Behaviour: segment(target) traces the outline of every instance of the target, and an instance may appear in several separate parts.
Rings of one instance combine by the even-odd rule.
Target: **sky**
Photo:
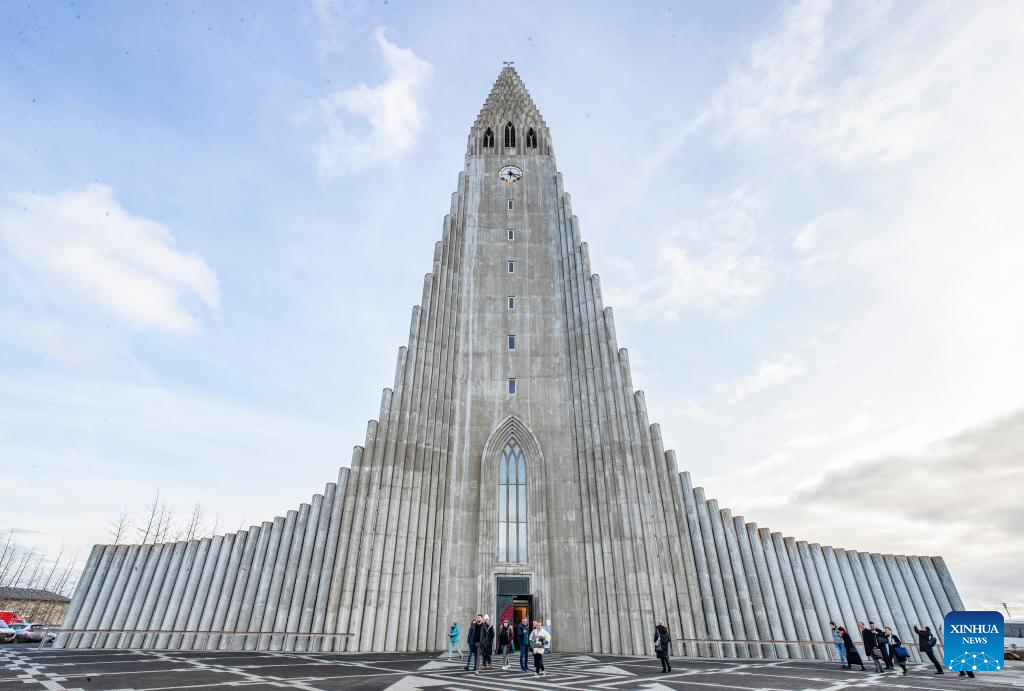
[[[157,492],[182,523],[198,502],[209,530],[233,530],[283,513],[333,481],[379,408],[463,163],[467,133],[505,59],[514,62],[551,130],[556,156],[638,385],[683,470],[735,514],[802,539],[864,550],[944,555],[969,608],[1024,602],[1024,356],[1024,89],[1024,5],[1018,2],[588,3],[521,2],[501,10],[463,2],[314,2],[302,3],[0,3],[0,527],[24,545],[86,554],[122,510],[139,519]]]

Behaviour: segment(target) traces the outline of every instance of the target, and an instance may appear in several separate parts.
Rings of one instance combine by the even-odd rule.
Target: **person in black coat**
[[[893,632],[890,627],[886,627],[884,633],[887,638],[887,643],[891,651],[891,655],[895,660],[897,665],[901,667],[904,676],[907,674],[907,656],[900,653],[901,649],[905,653],[906,651],[901,640],[898,635]]]
[[[495,630],[490,621],[489,615],[484,615],[482,624],[480,648],[481,649],[482,659],[484,669],[491,669],[491,656],[493,651],[495,638]]]
[[[937,641],[930,631],[930,627],[926,626],[921,630],[915,625],[913,628],[919,639],[919,645],[921,650],[931,661],[935,667],[935,674],[944,674],[942,667],[935,657],[932,648],[936,645]]]
[[[847,657],[846,669],[852,669],[852,664],[858,664],[862,671],[866,671],[860,656],[851,637],[844,627],[839,627],[838,630],[843,641]]]
[[[478,614],[471,623],[468,630],[467,639],[468,652],[466,664],[464,670],[469,671],[470,665],[473,664],[475,673],[479,675],[480,655],[480,645],[482,629],[482,615]]]
[[[866,657],[870,658],[873,662],[877,673],[883,673],[884,669],[881,662],[881,651],[877,649],[877,644],[875,635],[872,629],[864,626],[864,622],[857,622],[860,632]]]
[[[663,620],[657,620],[654,635],[654,647],[657,658],[662,662],[662,673],[671,672],[670,657],[671,640],[669,632],[665,623]]]

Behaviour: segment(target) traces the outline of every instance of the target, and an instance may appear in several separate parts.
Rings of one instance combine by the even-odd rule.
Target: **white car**
[[[15,629],[4,620],[0,620],[0,643],[12,643],[15,639]]]
[[[1004,621],[1004,647],[1007,654],[1012,656],[1018,660],[1024,659],[1024,618],[1011,618]]]

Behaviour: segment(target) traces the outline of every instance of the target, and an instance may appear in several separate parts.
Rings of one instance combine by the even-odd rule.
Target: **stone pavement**
[[[976,680],[961,680],[956,674],[934,675],[924,665],[914,665],[909,676],[842,671],[836,663],[808,662],[723,662],[676,659],[671,674],[662,674],[656,659],[618,656],[557,654],[550,655],[548,676],[539,678],[516,671],[504,672],[498,669],[475,675],[463,671],[461,665],[418,654],[316,654],[256,652],[198,652],[49,650],[9,645],[0,647],[0,690],[16,689],[24,691],[90,689],[292,689],[335,689],[409,691],[417,689],[499,690],[536,689],[678,691],[717,688],[765,691],[800,690],[834,691],[857,688],[938,690],[1024,688],[1024,663],[1012,663],[1002,672],[979,674]]]

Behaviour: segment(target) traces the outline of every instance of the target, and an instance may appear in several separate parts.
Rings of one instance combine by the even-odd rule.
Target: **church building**
[[[434,651],[444,649],[452,620],[464,627],[477,611],[504,618],[549,620],[556,651],[652,655],[654,621],[664,618],[676,640],[674,653],[718,657],[828,659],[831,620],[856,631],[856,621],[887,623],[909,641],[916,623],[941,633],[943,615],[964,607],[942,557],[867,553],[801,541],[757,525],[721,507],[679,469],[631,376],[628,352],[618,344],[612,309],[606,304],[554,155],[551,133],[513,66],[504,67],[469,132],[465,161],[417,305],[412,309],[408,345],[399,348],[393,386],[384,389],[378,416],[367,424],[365,439],[333,483],[294,510],[245,530],[190,541],[141,545],[98,545],[92,550],[64,621],[57,647],[333,651]]]

